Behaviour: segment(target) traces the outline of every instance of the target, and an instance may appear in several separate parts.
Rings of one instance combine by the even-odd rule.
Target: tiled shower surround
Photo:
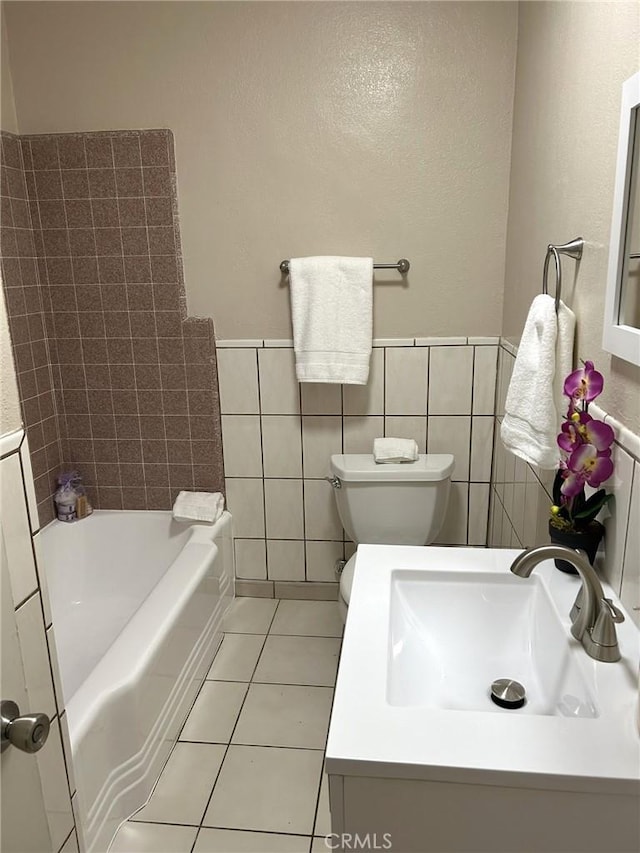
[[[62,463],[60,420],[57,414],[50,347],[47,332],[51,330],[50,304],[41,286],[38,259],[19,138],[2,132],[0,171],[0,201],[1,205],[0,250],[1,269],[23,417],[27,431],[42,524],[50,519],[53,511],[49,497],[55,477]]]
[[[22,136],[3,135],[2,211],[3,215],[2,269],[24,417],[29,437],[41,525],[53,516],[51,496],[59,466],[81,470],[95,506],[100,508],[169,509],[179,489],[214,490],[222,488],[222,456],[212,320],[187,317],[179,232],[173,135],[168,130]]]
[[[374,438],[382,435],[415,438],[421,452],[453,453],[456,459],[448,511],[438,543],[454,545],[486,545],[493,434],[498,338],[425,338],[375,341],[367,386],[297,383],[295,376],[293,350],[289,341],[218,341],[218,360],[227,500],[234,517],[237,578],[255,582],[244,585],[247,594],[328,597],[336,596],[335,561],[352,554],[353,545],[345,535],[337,513],[333,491],[326,479],[331,453],[371,453]]]

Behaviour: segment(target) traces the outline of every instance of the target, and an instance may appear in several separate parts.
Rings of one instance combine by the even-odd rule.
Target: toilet
[[[391,464],[377,464],[372,454],[343,454],[330,456],[331,478],[339,515],[346,532],[355,543],[380,544],[428,545],[437,537],[444,519],[450,490],[450,480],[455,458],[450,454],[420,454],[415,462]],[[345,621],[353,582],[356,554],[347,561],[341,575],[339,602],[340,611]]]

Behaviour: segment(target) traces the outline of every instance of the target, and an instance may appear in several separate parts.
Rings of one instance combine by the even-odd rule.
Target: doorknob
[[[0,704],[1,727],[0,750],[4,751],[6,747],[12,744],[22,751],[29,753],[35,753],[43,747],[47,739],[50,728],[50,721],[46,714],[41,713],[29,714],[20,716],[19,708],[15,702],[8,700],[3,700]]]

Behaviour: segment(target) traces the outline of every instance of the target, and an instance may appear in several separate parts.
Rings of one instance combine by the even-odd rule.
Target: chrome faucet
[[[606,598],[600,582],[584,551],[571,549],[565,546],[551,545],[543,545],[523,551],[513,562],[510,568],[513,573],[520,577],[529,577],[534,568],[540,563],[549,559],[563,559],[575,567],[582,581],[581,587],[571,612],[572,625],[570,634],[581,642],[587,654],[597,661],[612,662],[620,660],[620,655],[614,623],[624,622],[624,616],[611,600]]]

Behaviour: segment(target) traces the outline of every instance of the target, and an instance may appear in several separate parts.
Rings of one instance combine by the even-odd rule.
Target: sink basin
[[[566,641],[566,633],[540,578],[534,575],[525,581],[510,574],[429,572],[395,570],[391,576],[390,619],[387,689],[387,701],[393,705],[511,713],[593,717],[598,716],[595,703]],[[526,687],[525,705],[514,712],[499,707],[490,699],[490,685],[498,678],[512,678]]]
[[[503,549],[360,545],[357,552],[353,586],[338,675],[326,755],[328,774],[465,783],[572,792],[638,794],[640,747],[637,724],[639,651],[638,630],[629,616],[617,628],[622,659],[617,663],[595,662],[572,636],[569,614],[580,585],[580,578],[557,571],[551,559],[540,564],[528,579],[517,577],[508,570],[519,551]],[[496,706],[490,699],[491,682],[504,678],[519,681],[527,691],[524,705],[516,710]],[[617,595],[604,583],[604,592],[621,608]]]

